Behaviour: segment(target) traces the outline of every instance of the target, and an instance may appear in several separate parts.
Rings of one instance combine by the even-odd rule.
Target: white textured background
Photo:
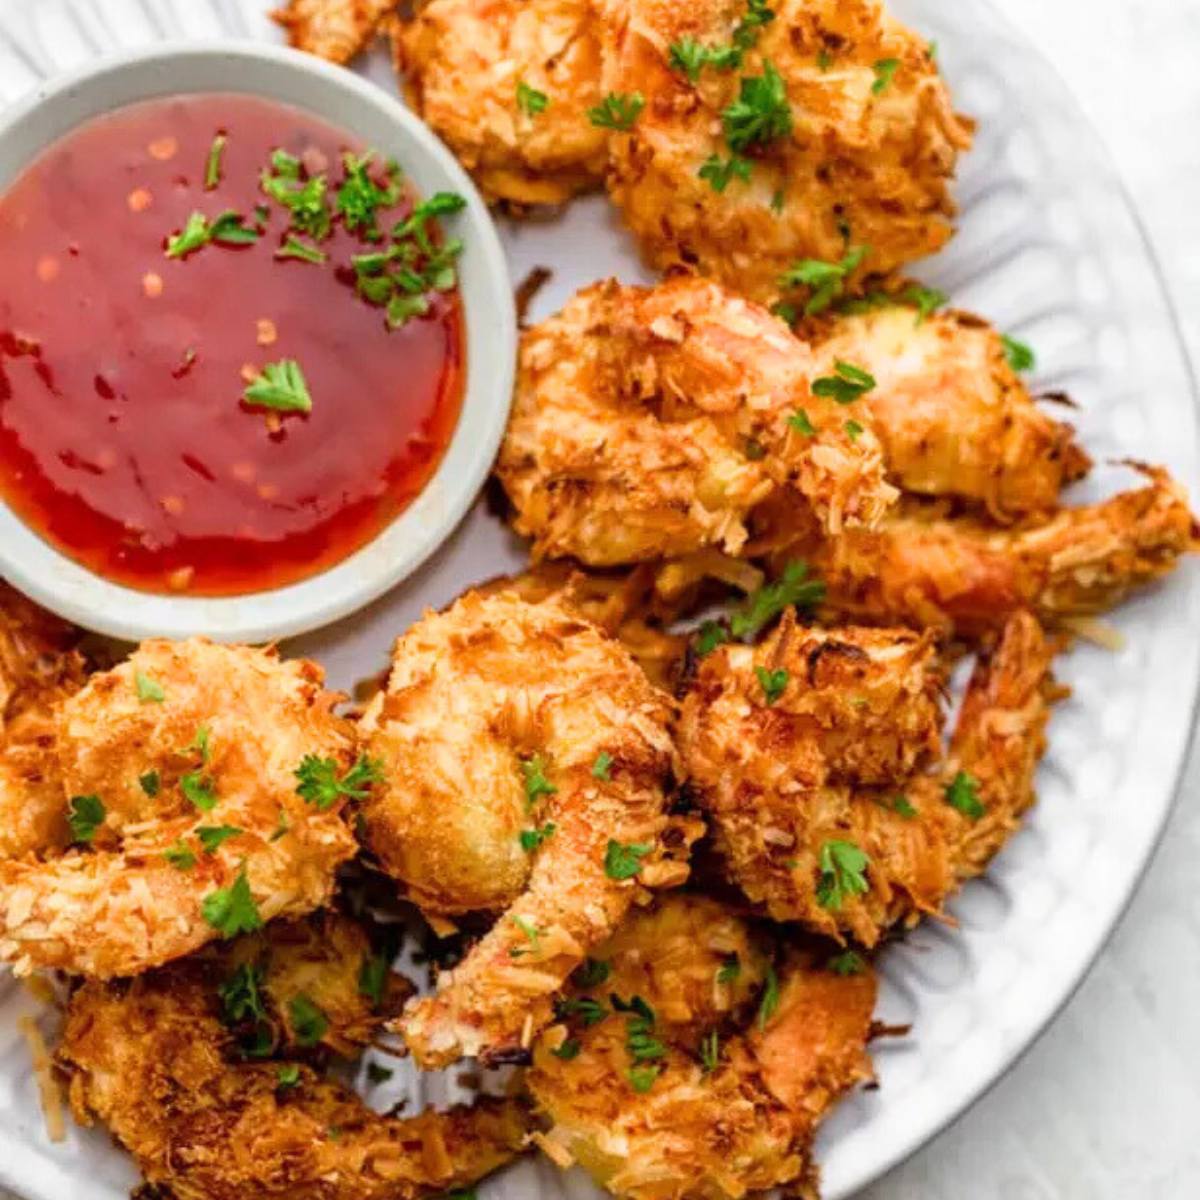
[[[1200,757],[1193,753],[1177,810],[1131,908],[1083,986],[1052,1027],[993,1092],[917,1155],[862,1194],[862,1200],[1196,1200],[1200,1195],[1200,840]],[[1200,0],[993,0],[1054,62],[1105,140],[1146,224],[1182,320],[1194,364],[1200,364]]]
[[[1197,1200],[1200,1196],[1200,887],[1200,761],[1193,758],[1178,808],[1133,905],[1079,993],[1021,1063],[967,1115],[905,1164],[864,1193],[861,1200]],[[1200,0],[994,0],[1059,69],[1105,139],[1143,217],[1182,318],[1193,362],[1200,362]]]

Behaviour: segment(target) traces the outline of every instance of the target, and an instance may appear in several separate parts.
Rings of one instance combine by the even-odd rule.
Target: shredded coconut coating
[[[435,919],[480,910],[503,914],[459,966],[440,975],[436,994],[412,1005],[399,1025],[419,1064],[443,1065],[461,1056],[499,1057],[518,1048],[522,1033],[549,1021],[552,997],[591,948],[611,932],[647,883],[679,883],[687,876],[686,864],[671,861],[663,786],[672,756],[668,697],[654,689],[623,647],[554,598],[533,605],[508,592],[483,596],[470,592],[442,614],[428,614],[397,642],[389,684],[363,719],[368,752],[384,764],[388,782],[364,808],[368,848],[415,902]],[[625,878],[611,878],[605,864],[611,842],[641,847],[640,872]],[[520,834],[553,826],[538,846],[523,847]],[[526,784],[536,766],[546,786]]]
[[[348,725],[330,711],[336,697],[324,691],[322,670],[308,661],[281,662],[272,651],[220,646],[194,638],[182,643],[147,641],[121,666],[92,676],[84,688],[57,707],[55,747],[64,813],[74,797],[94,796],[103,804],[104,818],[88,845],[0,862],[0,955],[22,975],[35,968],[55,968],[101,978],[133,974],[191,952],[220,935],[201,912],[205,898],[232,885],[244,869],[260,920],[305,914],[329,900],[337,867],[355,854],[355,841],[343,818],[344,799],[323,810],[299,797],[295,771],[306,754],[334,760],[340,773],[349,767],[352,742]],[[239,831],[209,853],[198,838],[198,828],[228,826]],[[161,702],[139,697],[139,676],[162,689]],[[204,811],[186,791],[189,778],[213,799]],[[195,860],[189,868],[173,864],[165,854],[183,846]],[[142,779],[153,772],[157,783],[148,790]]]
[[[560,314],[524,335],[513,413],[498,464],[498,474],[516,510],[515,530],[534,539],[534,557],[574,557],[594,567],[680,556],[713,546],[736,556],[746,542],[748,520],[756,508],[778,493],[793,497],[827,530],[877,522],[896,495],[884,480],[881,446],[869,429],[853,431],[842,406],[811,394],[814,359],[809,348],[767,311],[697,277],[679,277],[647,290],[604,282],[581,291]],[[817,431],[810,437],[788,422],[802,408]]]
[[[804,1189],[816,1186],[811,1144],[815,1127],[848,1089],[873,1077],[866,1051],[877,986],[865,962],[859,974],[841,977],[796,951],[785,952],[778,967],[778,1004],[761,1007],[771,946],[714,900],[675,894],[633,917],[598,955],[613,971],[604,985],[584,994],[606,1003],[603,1020],[586,1027],[575,1014],[545,1032],[537,1046],[526,1085],[551,1126],[538,1143],[559,1165],[580,1164],[602,1188],[625,1200],[722,1200],[783,1185]],[[611,994],[627,1001],[639,995],[654,1011],[653,1037],[662,1043],[662,1054],[651,1063],[661,1069],[645,1092],[634,1092],[630,1072],[648,1064],[631,1057],[627,1015],[611,1011]],[[737,976],[723,983],[716,977],[732,961],[738,962]],[[706,1067],[700,1055],[715,1035],[715,1054]],[[580,1046],[573,1058],[560,1056],[568,1037]]]
[[[398,0],[287,0],[285,6],[272,13],[273,20],[286,30],[291,46],[339,64],[347,63],[365,48],[377,34],[384,19],[398,7]]]
[[[578,193],[600,187],[607,163],[607,131],[592,124],[587,112],[601,101],[600,37],[590,0],[433,0],[418,4],[411,20],[394,24],[394,55],[413,106],[459,157],[488,199],[522,206],[562,203]],[[519,100],[518,88],[529,89],[525,106]]]
[[[598,0],[606,36],[605,91],[642,94],[646,105],[630,132],[612,136],[609,191],[652,265],[663,270],[679,264],[691,265],[756,299],[769,303],[781,294],[781,275],[798,260],[841,261],[850,245],[870,248],[856,276],[885,273],[937,250],[951,237],[954,208],[949,189],[958,155],[971,146],[972,122],[956,115],[930,46],[892,17],[879,0],[774,0],[774,19],[759,28],[757,42],[737,69],[705,68],[694,82],[670,64],[671,47],[690,37],[705,47],[728,47],[747,7],[743,0]],[[698,172],[710,158],[729,159],[721,115],[738,97],[742,77],[761,77],[768,62],[782,77],[792,118],[791,132],[745,152],[751,172],[717,192]],[[883,87],[874,64],[895,60],[895,68]]]

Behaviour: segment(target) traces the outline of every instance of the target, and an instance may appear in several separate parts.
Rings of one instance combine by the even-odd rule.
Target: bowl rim
[[[109,580],[70,558],[32,530],[0,496],[0,576],[42,605],[83,628],[132,642],[153,636],[179,638],[202,634],[219,641],[268,642],[314,630],[357,612],[414,573],[450,537],[474,503],[491,470],[506,427],[516,369],[517,317],[505,252],[487,206],[454,155],[410,108],[377,84],[316,57],[285,47],[229,39],[177,40],[108,54],[42,85],[0,117],[0,145],[53,102],[97,92],[85,114],[45,140],[18,164],[17,175],[54,141],[102,114],[172,94],[242,93],[305,109],[303,100],[283,99],[258,78],[262,65],[342,91],[348,102],[394,123],[407,146],[398,156],[408,171],[418,156],[468,202],[459,216],[470,257],[461,271],[465,338],[465,381],[459,418],[438,467],[417,497],[367,544],[324,571],[281,587],[231,596],[191,596],[141,591]],[[219,59],[244,63],[235,86],[156,88],[114,102],[104,101],[105,81],[139,69],[188,61],[200,68]],[[311,105],[307,110],[340,128],[354,129],[354,117],[330,117]],[[489,331],[485,353],[480,326],[485,320]]]

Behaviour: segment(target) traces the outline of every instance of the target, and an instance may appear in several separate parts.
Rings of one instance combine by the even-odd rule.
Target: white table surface
[[[1040,1041],[994,1090],[945,1133],[862,1195],[862,1200],[1197,1200],[1200,1196],[1200,888],[1200,757],[1193,755],[1173,820],[1126,917],[1079,992]],[[1200,363],[1200,0],[995,0],[1055,63],[1105,139],[1148,227],[1186,330],[1193,362]]]
[[[994,1090],[945,1133],[862,1195],[862,1200],[1196,1200],[1200,1195],[1200,888],[1200,757],[1193,752],[1180,799],[1161,846],[1124,920],[1079,992],[1039,1042]],[[1160,257],[1186,332],[1193,364],[1200,364],[1200,0],[994,0],[1058,68],[1107,142]]]

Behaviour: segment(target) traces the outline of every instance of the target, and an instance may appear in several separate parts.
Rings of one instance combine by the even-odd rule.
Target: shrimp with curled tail
[[[664,785],[672,759],[669,698],[654,689],[623,647],[556,599],[533,604],[505,592],[485,596],[469,592],[443,613],[424,616],[396,645],[389,683],[362,719],[367,754],[380,763],[388,781],[363,807],[368,848],[415,902],[436,922],[478,910],[502,914],[460,965],[440,976],[437,992],[410,1007],[398,1025],[421,1066],[444,1065],[462,1056],[504,1057],[550,1019],[554,995],[592,947],[610,933],[645,886],[683,882],[687,864],[669,860]]]
[[[871,431],[848,421],[844,407],[811,391],[815,360],[809,348],[765,309],[696,277],[678,277],[652,288],[625,287],[612,280],[584,289],[559,314],[524,335],[513,413],[498,464],[498,475],[514,507],[516,532],[533,537],[535,557],[575,557],[589,566],[618,565],[718,548],[736,556],[742,549],[752,512],[775,495],[791,497],[827,532],[878,521],[897,494],[885,481],[880,445]]]
[[[52,845],[0,862],[0,956],[22,973],[42,967],[104,978],[134,974],[189,953],[216,938],[253,930],[272,917],[303,915],[329,900],[336,870],[357,848],[343,812],[362,764],[353,764],[351,728],[331,711],[336,697],[322,688],[322,671],[309,661],[281,662],[273,652],[193,641],[148,641],[116,669],[91,675],[85,687],[55,707],[53,753],[59,811],[69,825],[72,849]]]
[[[376,1114],[348,1088],[317,1073],[324,1049],[313,1044],[316,1029],[331,1050],[358,1044],[381,1026],[388,1008],[373,1009],[354,987],[368,944],[364,933],[345,918],[327,916],[319,927],[274,924],[260,937],[218,952],[211,950],[128,981],[88,981],[72,995],[57,1060],[68,1076],[71,1106],[81,1125],[100,1120],[132,1155],[149,1184],[180,1200],[416,1200],[468,1187],[521,1152],[526,1130],[525,1109],[515,1101],[482,1099],[475,1105],[399,1119]],[[409,986],[395,975],[380,984],[381,995],[405,994]],[[302,1001],[309,1024],[296,1032],[286,1017]],[[275,1039],[258,1040],[261,1028],[276,1030]]]
[[[817,1125],[848,1089],[873,1077],[867,1051],[877,985],[868,965],[857,957],[843,959],[845,975],[791,948],[777,957],[772,943],[713,899],[678,893],[633,916],[604,947],[560,1007],[561,1022],[546,1031],[537,1044],[526,1085],[550,1128],[534,1140],[560,1167],[578,1162],[600,1185],[622,1200],[719,1200],[784,1185],[814,1185],[812,1138]]]
[[[1050,702],[1059,695],[1049,676],[1053,650],[1033,615],[1018,612],[1007,621],[994,648],[980,654],[947,755],[941,756],[938,695],[944,678],[930,639],[905,630],[860,628],[805,631],[788,618],[759,646],[720,647],[702,660],[682,708],[678,745],[694,797],[712,817],[714,839],[732,881],[777,920],[798,922],[834,938],[847,934],[872,947],[892,925],[914,923],[922,913],[936,913],[960,881],[980,872],[1018,826],[1021,814],[1034,802],[1034,772],[1043,751]]]

